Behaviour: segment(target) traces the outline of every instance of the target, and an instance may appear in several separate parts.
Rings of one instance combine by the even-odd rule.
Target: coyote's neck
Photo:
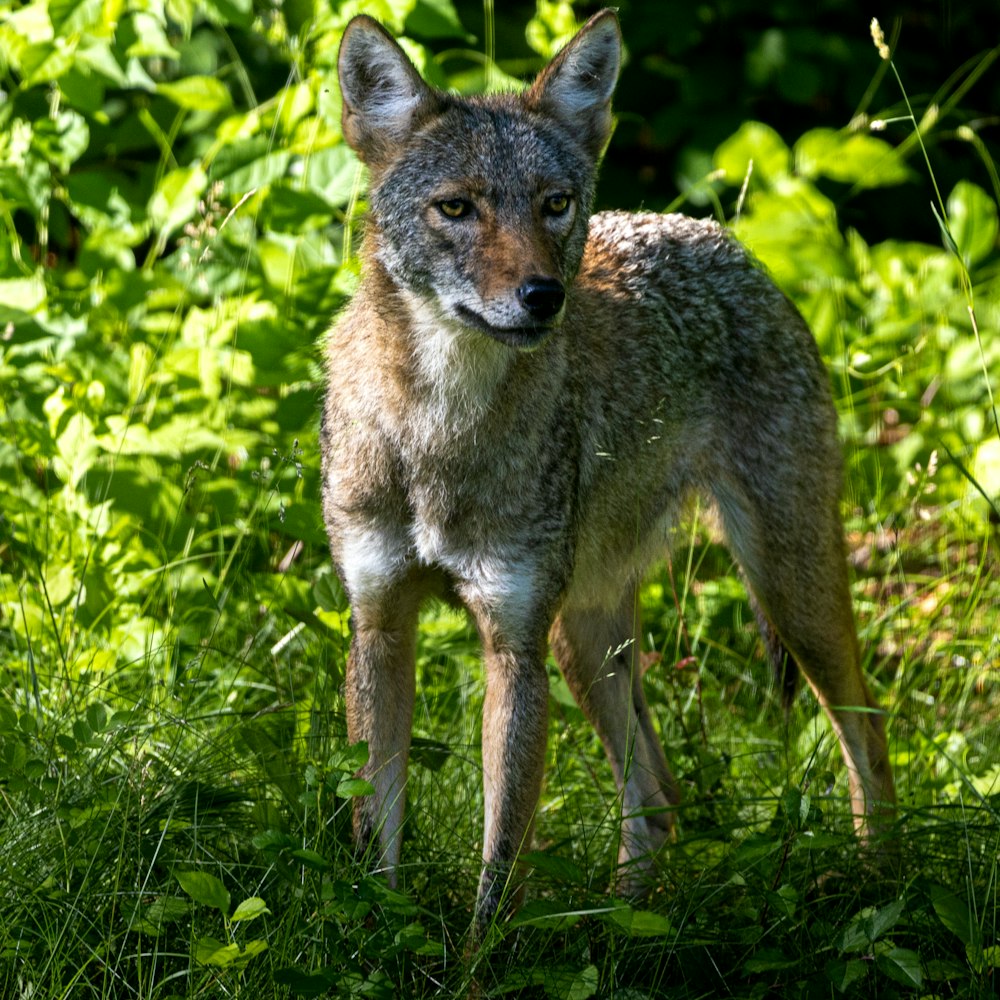
[[[490,411],[517,357],[517,351],[495,341],[478,331],[468,328],[445,316],[437,304],[410,292],[403,292],[402,297],[409,313],[408,336],[412,345],[413,381],[411,389],[417,412],[413,417],[421,423],[420,436],[429,441],[436,435],[463,433],[473,429]]]

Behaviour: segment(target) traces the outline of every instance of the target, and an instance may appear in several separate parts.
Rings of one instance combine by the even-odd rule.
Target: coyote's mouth
[[[538,347],[558,325],[557,320],[521,326],[498,327],[490,323],[479,314],[461,304],[456,304],[455,311],[462,322],[479,331],[508,346],[523,350]]]

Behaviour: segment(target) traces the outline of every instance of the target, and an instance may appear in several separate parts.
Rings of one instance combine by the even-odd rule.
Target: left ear
[[[525,96],[527,106],[562,120],[564,124],[581,137],[586,149],[596,158],[604,148],[611,134],[611,99],[620,69],[622,42],[617,17],[613,10],[605,9],[589,19],[586,23],[539,75]]]

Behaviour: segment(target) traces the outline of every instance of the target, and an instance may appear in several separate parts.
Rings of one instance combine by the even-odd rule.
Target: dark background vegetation
[[[865,119],[888,118],[907,113],[894,76],[880,69],[868,28],[872,17],[879,17],[918,119],[931,104],[945,104],[961,81],[1000,43],[1000,9],[990,0],[965,3],[929,0],[875,7],[855,0],[678,2],[674,0],[623,0],[617,7],[629,56],[614,100],[620,122],[606,159],[600,196],[604,206],[661,210],[711,171],[713,151],[747,119],[768,123],[790,143],[812,127],[864,127]],[[1000,145],[1000,72],[986,72],[929,138],[940,188],[946,192],[963,176],[988,188],[991,181],[978,154],[955,131],[969,123],[995,152]],[[872,243],[890,237],[936,242],[940,235],[932,213],[925,209],[934,194],[929,177],[918,163],[910,182],[889,192],[857,193],[833,192],[843,204],[842,218]],[[534,14],[534,3],[498,4],[496,51],[501,64],[521,69],[530,56],[523,27]],[[472,0],[458,0],[463,24],[482,36],[482,5]],[[899,143],[912,133],[909,125],[898,122],[881,135]],[[573,5],[581,19],[604,6],[599,2]]]

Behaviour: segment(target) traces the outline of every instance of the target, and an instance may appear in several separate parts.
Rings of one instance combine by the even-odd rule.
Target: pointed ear
[[[397,146],[405,141],[419,122],[434,112],[438,105],[438,96],[420,77],[415,68],[398,44],[378,22],[363,14],[350,20],[342,39],[337,62],[342,98],[342,131],[346,141],[371,168],[390,162]]]
[[[539,75],[527,93],[526,100],[529,106],[559,118],[576,133],[580,135],[586,148],[595,156],[599,155],[609,139],[611,130],[611,98],[620,71],[622,42],[616,13],[606,8],[590,19]]]

